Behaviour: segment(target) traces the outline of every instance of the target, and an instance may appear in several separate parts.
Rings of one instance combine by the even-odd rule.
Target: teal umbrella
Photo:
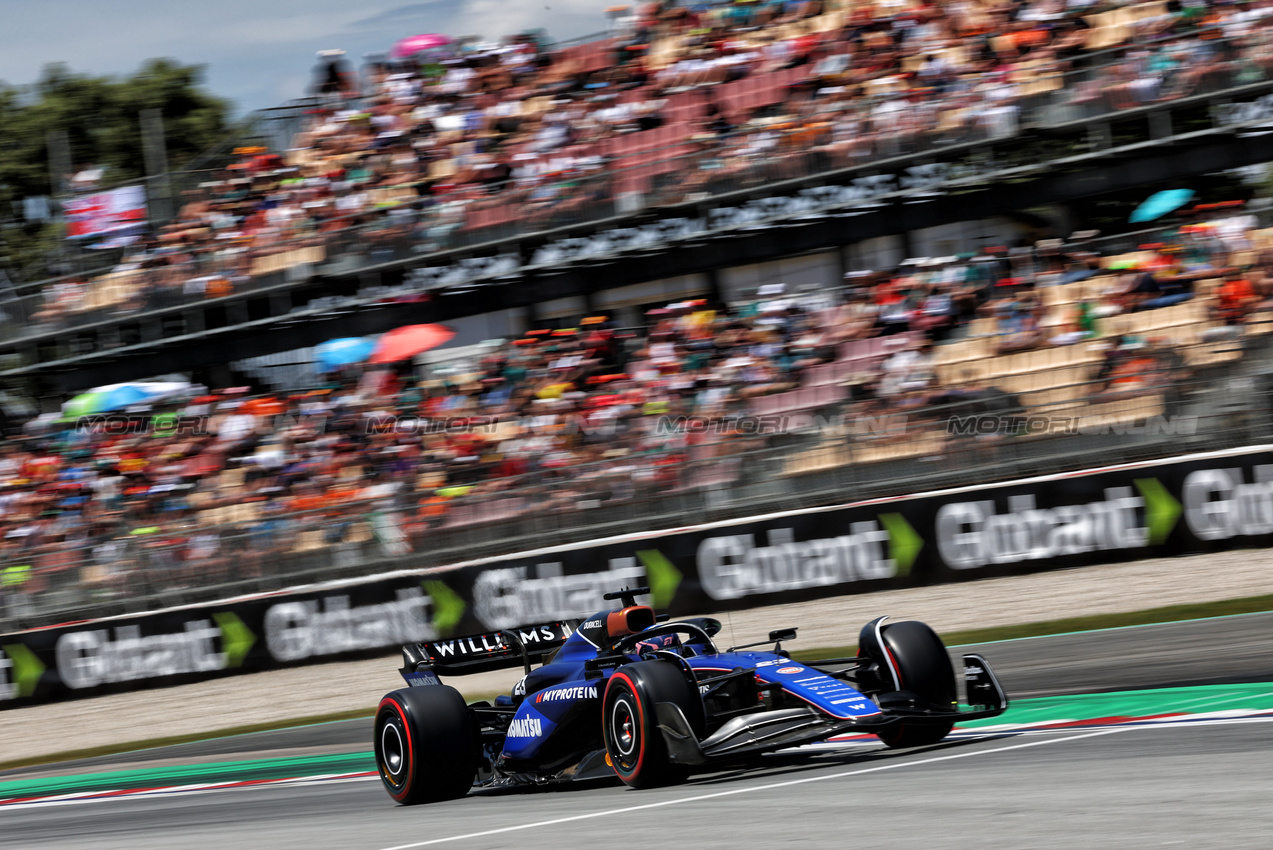
[[[1158,192],[1148,198],[1131,214],[1129,221],[1135,223],[1152,221],[1178,209],[1186,204],[1196,195],[1192,189],[1173,189]]]
[[[314,350],[315,359],[321,371],[328,372],[343,366],[365,361],[375,349],[375,341],[360,337],[333,339],[316,346]]]
[[[143,401],[148,397],[142,390],[130,385],[122,385],[102,388],[78,395],[64,404],[62,410],[64,418],[75,418],[117,410]]]

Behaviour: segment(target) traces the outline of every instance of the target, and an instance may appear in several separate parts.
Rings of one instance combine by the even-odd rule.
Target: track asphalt
[[[762,770],[700,776],[682,787],[638,792],[613,784],[523,792],[478,792],[450,803],[408,808],[391,806],[376,777],[309,781],[283,785],[10,807],[0,811],[6,847],[117,850],[241,848],[399,850],[433,846],[542,849],[585,846],[622,836],[625,843],[695,848],[892,846],[1020,848],[1054,846],[1115,847],[1266,847],[1273,819],[1266,792],[1273,784],[1273,721],[1249,720],[962,738],[919,750],[889,751],[878,745],[847,744],[793,757],[776,757]]]
[[[964,725],[948,742],[921,750],[888,751],[872,740],[849,739],[772,757],[761,770],[700,776],[681,788],[634,792],[607,782],[547,790],[478,792],[447,804],[410,808],[394,807],[372,774],[366,719],[220,739],[0,774],[0,829],[5,846],[32,848],[364,848],[382,850],[433,846],[553,848],[583,844],[601,834],[639,835],[642,841],[695,847],[842,846],[850,837],[868,847],[918,842],[935,847],[1027,847],[1079,841],[1090,846],[1267,847],[1273,817],[1266,794],[1273,784],[1273,641],[1272,613],[998,642],[974,648],[991,660],[1015,703],[1007,715]]]

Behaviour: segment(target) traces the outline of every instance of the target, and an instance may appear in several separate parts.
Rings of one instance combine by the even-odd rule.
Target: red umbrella
[[[406,325],[382,335],[368,362],[375,364],[399,362],[444,344],[455,336],[455,332],[447,326],[439,324]]]

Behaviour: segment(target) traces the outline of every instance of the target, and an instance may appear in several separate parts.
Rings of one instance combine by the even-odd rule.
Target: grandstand
[[[827,3],[773,23],[704,11],[670,20],[632,15],[622,35],[547,51],[526,38],[463,52],[436,85],[410,65],[378,68],[362,98],[309,104],[311,115],[286,153],[248,155],[190,191],[179,217],[107,276],[44,289],[43,300],[9,312],[34,318],[10,342],[27,334],[52,343],[60,330],[118,322],[125,317],[253,291],[267,279],[302,280],[321,268],[331,275],[355,249],[369,265],[561,227],[896,157],[1018,135],[1023,127],[1058,127],[1078,119],[1125,114],[1152,107],[1157,122],[1164,106],[1269,80],[1269,34],[1263,9],[1218,11],[1201,17],[1147,2],[1089,15],[1034,10],[1025,23],[933,19],[933,12]],[[201,331],[175,314],[149,335]],[[129,345],[129,331],[116,340],[100,335],[91,346]],[[298,109],[287,109],[275,123],[295,128]],[[268,197],[268,215],[255,208]]]
[[[574,306],[485,351],[467,371],[417,383],[406,370],[373,381],[356,370],[307,391],[224,387],[136,415],[186,417],[205,426],[192,432],[105,433],[43,418],[0,449],[0,620],[21,624],[365,571],[374,563],[440,564],[448,555],[502,552],[553,530],[558,541],[702,515],[739,515],[762,503],[806,504],[1071,464],[1073,456],[1145,456],[1251,438],[1268,424],[1259,397],[1234,412],[1219,377],[1267,370],[1267,318],[1273,308],[1273,230],[1244,208],[1195,208],[1125,245],[1086,238],[886,263],[811,290],[689,291],[620,305],[627,323]],[[926,7],[896,14],[879,5],[812,3],[781,14],[767,4],[639,11],[620,35],[552,51],[520,38],[459,53],[436,80],[411,67],[380,67],[357,98],[320,103],[287,151],[246,154],[191,196],[175,219],[106,275],[46,285],[21,332],[40,337],[232,296],[267,278],[303,281],[357,247],[372,266],[417,250],[473,244],[913,154],[1014,136],[1023,125],[1084,119],[1265,83],[1273,71],[1269,10],[1220,7],[1200,18],[1151,2],[1096,13],[974,10],[955,22]],[[1196,434],[1126,431],[1176,417],[1204,421]],[[394,416],[447,428],[372,427]],[[973,433],[950,424],[973,416]]]

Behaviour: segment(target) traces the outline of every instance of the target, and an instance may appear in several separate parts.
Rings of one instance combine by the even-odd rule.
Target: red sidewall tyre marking
[[[615,680],[622,679],[632,695],[636,707],[638,728],[640,737],[639,750],[636,765],[625,777],[629,779],[639,777],[646,751],[646,725],[642,700],[634,682],[625,673],[613,673],[609,679],[603,704],[609,706],[609,692]],[[620,770],[617,759],[612,759],[614,771],[621,777],[625,776]],[[610,720],[608,716],[605,721],[609,725]]]
[[[902,680],[900,666],[897,662],[895,656],[885,643],[884,648],[893,672],[898,684],[899,690],[904,688],[904,684]]]
[[[396,792],[387,787],[390,796],[398,802],[402,802],[409,796],[413,781],[416,764],[414,758],[412,736],[410,732],[410,725],[407,720],[404,708],[395,700],[387,697],[379,704],[380,711],[388,706],[397,714],[401,721],[403,734],[406,739],[407,758],[406,777],[402,783],[401,790]],[[378,765],[383,774],[384,767]]]

